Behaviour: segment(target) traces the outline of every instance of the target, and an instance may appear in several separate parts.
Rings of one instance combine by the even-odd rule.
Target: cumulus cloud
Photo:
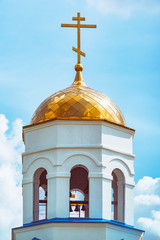
[[[135,190],[135,226],[145,230],[146,232],[144,238],[144,240],[148,240],[152,239],[156,240],[160,239],[160,178],[156,178],[154,179],[150,177],[143,177],[137,184]]]
[[[87,3],[89,7],[95,8],[99,10],[101,12],[105,14],[113,14],[125,17],[129,17],[136,11],[142,11],[153,14],[154,13],[160,12],[160,1],[158,0],[120,0],[122,1],[116,0],[87,0]]]
[[[22,120],[18,119],[13,123],[11,128],[8,127],[9,122],[4,114],[0,114],[0,232],[3,239],[10,240],[11,238],[11,228],[18,226],[22,224],[22,193],[21,182],[22,178],[21,171],[21,154],[24,150],[22,139]]]

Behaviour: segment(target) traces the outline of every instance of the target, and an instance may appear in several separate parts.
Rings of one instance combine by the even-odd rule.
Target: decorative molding
[[[102,125],[118,130],[123,132],[132,134],[134,137],[135,130],[131,128],[114,123],[104,120],[84,120],[86,119],[80,120],[75,120],[68,119],[64,120],[58,119],[54,119],[56,120],[52,120],[36,124],[29,125],[23,126],[23,129],[25,133],[41,129],[43,128],[43,129],[51,126],[62,125],[98,125],[102,126]]]
[[[56,172],[54,173],[47,174],[46,178],[48,179],[57,178],[70,178],[70,173],[66,172],[57,172],[59,173]]]
[[[91,172],[91,174],[90,172],[88,178],[101,178],[106,179],[112,181],[113,179],[113,177],[111,175],[102,173]]]
[[[135,159],[135,155],[119,151],[119,150],[108,148],[102,145],[95,145],[91,144],[93,145],[67,145],[69,146],[63,145],[58,145],[42,148],[44,149],[36,149],[31,151],[27,151],[22,154],[22,156],[25,156],[38,153],[40,152],[44,152],[49,151],[60,149],[98,149],[102,150],[104,149],[108,151],[113,152],[120,154],[124,156],[127,156],[132,158]]]
[[[108,165],[108,166],[112,164],[112,162],[114,162],[118,163],[118,161],[121,165],[122,163],[122,166],[126,167],[125,168],[132,177],[135,175],[134,172],[134,170],[130,169],[130,168],[123,159],[116,157],[114,158],[112,158],[112,161],[111,159]],[[112,169],[113,170],[116,168]],[[118,169],[118,166],[117,167]]]

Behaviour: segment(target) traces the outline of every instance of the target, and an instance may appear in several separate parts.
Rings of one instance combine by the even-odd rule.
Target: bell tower
[[[77,28],[77,48],[73,47],[73,49],[77,54],[77,63],[75,67],[76,74],[74,82],[71,86],[52,95],[42,102],[35,112],[29,125],[23,127],[23,138],[25,145],[25,151],[22,156],[23,160],[23,226],[12,229],[12,240],[70,240],[74,239],[81,240],[96,239],[107,240],[136,240],[141,239],[144,231],[134,228],[134,208],[133,204],[134,196],[134,161],[135,157],[132,151],[132,143],[135,131],[126,125],[123,115],[117,106],[113,101],[103,94],[86,86],[82,76],[82,72],[83,68],[80,61],[80,55],[85,56],[80,47],[80,30],[85,27],[90,28],[95,28],[95,25],[90,25],[80,24],[85,20],[78,12],[77,17],[72,18],[78,24],[62,24],[62,27],[72,27]]]

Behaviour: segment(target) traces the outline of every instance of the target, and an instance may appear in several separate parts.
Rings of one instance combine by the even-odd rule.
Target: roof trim
[[[23,126],[23,129],[29,128],[30,127],[39,125],[43,124],[57,120],[61,120],[76,121],[98,121],[103,122],[103,121],[108,123],[111,124],[115,125],[116,126],[121,127],[125,129],[130,130],[135,132],[135,129],[130,128],[123,125],[118,124],[104,119],[105,120],[101,119],[85,119],[71,118],[73,119],[69,118],[62,118],[58,117],[58,118],[51,119],[43,122],[39,122],[34,124],[30,124],[25,126]]]
[[[122,227],[135,230],[140,232],[144,232],[144,230],[139,230],[141,229],[134,228],[134,226],[129,225],[122,222],[117,221],[113,220],[109,220],[96,218],[54,218],[50,219],[42,220],[25,224],[22,226],[17,228],[13,228],[13,230],[29,227],[35,226],[43,224],[54,223],[102,223],[106,224],[106,223]]]

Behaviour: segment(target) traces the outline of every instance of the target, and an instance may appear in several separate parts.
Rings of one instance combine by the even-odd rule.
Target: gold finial
[[[80,13],[78,11],[77,16],[78,17],[74,17],[71,19],[77,21],[77,24],[61,24],[61,27],[73,27],[77,28],[77,48],[73,47],[72,46],[72,50],[76,52],[77,54],[77,64],[78,64],[82,63],[80,61],[80,57],[81,55],[85,57],[85,53],[80,50],[80,28],[96,28],[96,25],[91,25],[81,24],[80,21],[85,21],[85,18],[84,17],[80,17]],[[76,68],[75,69],[77,72]]]
[[[83,67],[81,63],[77,64],[75,66],[76,73],[77,71],[73,84],[71,85],[79,87],[82,86],[86,86],[86,85],[83,79],[82,75],[81,71],[82,73]]]

